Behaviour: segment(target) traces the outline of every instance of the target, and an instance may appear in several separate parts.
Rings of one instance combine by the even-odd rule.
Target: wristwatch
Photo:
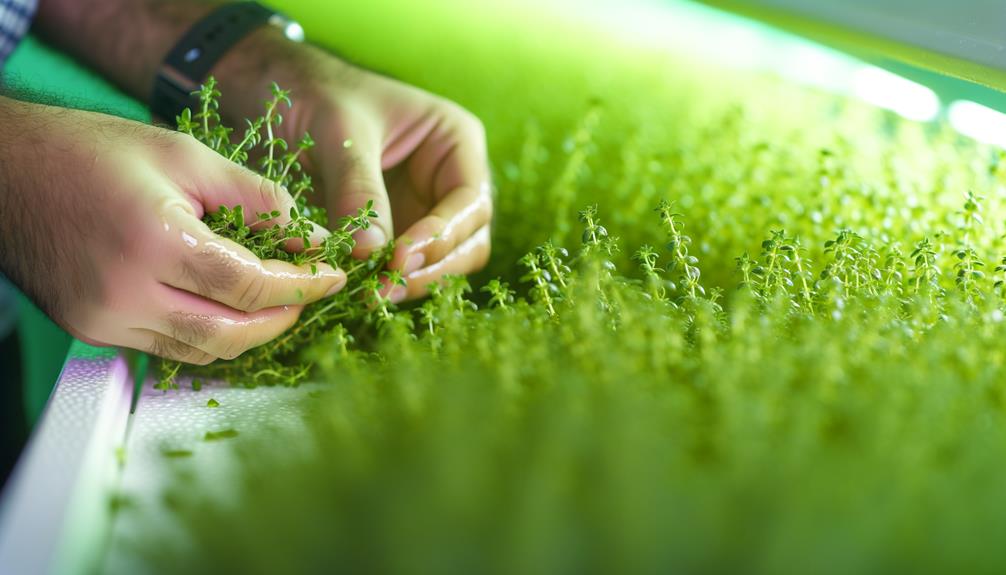
[[[197,91],[216,62],[233,46],[252,31],[264,25],[273,26],[280,30],[287,39],[297,42],[304,42],[304,30],[298,23],[279,13],[254,2],[238,2],[224,5],[216,9],[194,25],[170,51],[162,64],[155,80],[150,100],[150,107],[153,116],[174,124],[178,115],[186,108],[195,108],[197,101],[192,93]]]

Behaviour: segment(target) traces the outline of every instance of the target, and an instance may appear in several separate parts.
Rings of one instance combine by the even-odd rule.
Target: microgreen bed
[[[237,504],[210,500],[181,476],[169,499],[192,540],[144,545],[142,555],[177,572],[620,573],[717,572],[782,573],[996,572],[1006,559],[998,543],[1006,532],[1006,386],[1002,380],[1006,267],[1000,153],[959,139],[945,127],[912,124],[863,105],[730,70],[708,68],[681,55],[575,34],[550,59],[522,60],[537,49],[530,39],[490,50],[471,33],[472,50],[447,57],[450,72],[415,72],[414,80],[461,99],[487,122],[498,190],[493,259],[487,271],[473,278],[447,278],[426,302],[397,310],[375,289],[381,266],[336,261],[356,269],[342,299],[309,307],[294,336],[209,372],[248,385],[328,381],[327,391],[306,401],[303,430],[245,434],[233,444],[242,465],[232,478]],[[335,236],[340,247],[288,257],[348,258],[348,233],[367,222],[362,212]],[[218,229],[252,245],[257,241],[232,214],[217,215]],[[492,70],[494,85],[480,93],[475,87],[480,69]],[[485,43],[499,39],[483,28]]]

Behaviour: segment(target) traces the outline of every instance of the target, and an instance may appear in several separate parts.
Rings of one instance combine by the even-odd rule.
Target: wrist
[[[280,30],[270,26],[265,26],[254,31],[237,43],[214,66],[211,73],[217,80],[221,93],[221,115],[226,123],[236,128],[243,126],[245,118],[255,118],[262,114],[263,103],[271,98],[271,87],[273,82],[290,91],[295,106],[288,112],[284,110],[284,121],[279,130],[285,139],[297,138],[307,129],[304,111],[305,105],[324,95],[319,79],[329,77],[335,68],[344,64],[319,48],[287,39]]]
[[[41,0],[34,28],[43,38],[72,54],[97,70],[136,97],[145,101],[150,96],[150,88],[165,56],[173,45],[192,25],[222,3],[218,1],[190,0],[167,2],[155,0],[107,0],[103,2],[82,2],[78,0]]]
[[[28,130],[33,112],[31,104],[14,99],[0,96],[0,122],[5,128],[0,134],[0,200],[11,198],[16,198],[21,195],[19,190],[11,189],[16,187],[12,180],[15,170],[22,169],[20,153],[25,143],[22,139],[23,135],[31,135],[33,147],[37,146],[37,140],[40,136],[38,130]],[[6,218],[2,221],[8,222],[13,221]],[[0,214],[1,218],[8,214]]]
[[[42,164],[48,165],[53,160],[49,158],[51,143],[56,135],[70,134],[79,129],[80,119],[78,115],[86,112],[0,96],[0,123],[4,126],[3,135],[0,139],[0,163],[6,168],[25,168],[21,165],[24,161],[31,163],[33,167],[38,163],[38,158],[45,158]]]

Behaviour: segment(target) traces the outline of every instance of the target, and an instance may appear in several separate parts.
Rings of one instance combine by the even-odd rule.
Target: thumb
[[[241,205],[246,225],[253,228],[288,224],[291,220],[291,210],[295,208],[295,201],[284,187],[207,149],[209,158],[203,162],[207,169],[202,170],[193,187],[187,191],[197,207],[199,213],[217,211],[222,205],[232,209]],[[328,231],[316,225],[310,239],[312,245],[318,245],[328,235]],[[304,249],[301,241],[291,241],[286,248],[291,251]]]
[[[338,149],[335,161],[325,162],[322,165],[327,207],[331,226],[342,216],[352,215],[372,201],[378,217],[373,219],[368,229],[359,231],[353,236],[357,243],[353,254],[358,257],[365,257],[373,251],[382,247],[393,237],[393,228],[392,214],[381,165],[381,146],[378,140],[354,140],[347,140]]]

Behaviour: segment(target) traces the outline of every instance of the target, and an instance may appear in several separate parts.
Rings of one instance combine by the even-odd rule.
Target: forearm
[[[73,266],[60,246],[65,244],[68,225],[54,224],[52,220],[75,196],[69,182],[61,176],[60,167],[66,164],[74,138],[79,134],[82,116],[88,113],[22,101],[0,96],[0,124],[5,128],[0,133],[0,223],[0,270],[47,313],[58,321],[62,318],[67,294],[73,294],[82,287],[69,284],[72,274],[63,272]],[[46,270],[59,270],[59,273],[40,273],[40,266],[43,262]]]
[[[217,0],[41,0],[35,28],[42,37],[86,63],[142,101],[148,101],[155,76],[164,57],[192,25],[225,2]],[[289,42],[275,29],[265,25],[234,45],[210,72],[217,77],[224,96],[221,111],[228,123],[240,126],[242,118],[259,116],[261,102],[269,97],[269,85],[274,81],[286,87],[294,86],[316,62],[327,61],[316,48]]]
[[[283,88],[292,90],[294,102],[309,100],[318,94],[312,92],[333,75],[346,72],[352,67],[314,46],[290,41],[275,27],[264,26],[243,39],[224,55],[211,72],[218,80],[222,94],[221,112],[226,122],[234,126],[243,126],[245,118],[255,118],[263,113],[262,103],[271,98],[271,85],[275,82]],[[282,135],[289,139],[299,138],[306,129],[301,120],[300,107],[296,106],[291,110],[284,113],[284,123],[279,129]]]
[[[26,274],[27,266],[18,248],[20,239],[14,225],[29,215],[24,202],[24,191],[18,188],[15,180],[16,170],[24,170],[25,166],[20,166],[20,146],[16,141],[18,136],[23,134],[33,139],[37,137],[35,130],[25,130],[24,120],[31,112],[31,105],[15,100],[0,96],[0,121],[7,129],[0,131],[0,221],[5,222],[0,227],[0,271],[16,283],[20,283]]]
[[[165,55],[190,26],[222,2],[211,0],[40,0],[35,29],[44,39],[69,53],[98,71],[128,92],[143,101],[147,101],[159,66]]]

